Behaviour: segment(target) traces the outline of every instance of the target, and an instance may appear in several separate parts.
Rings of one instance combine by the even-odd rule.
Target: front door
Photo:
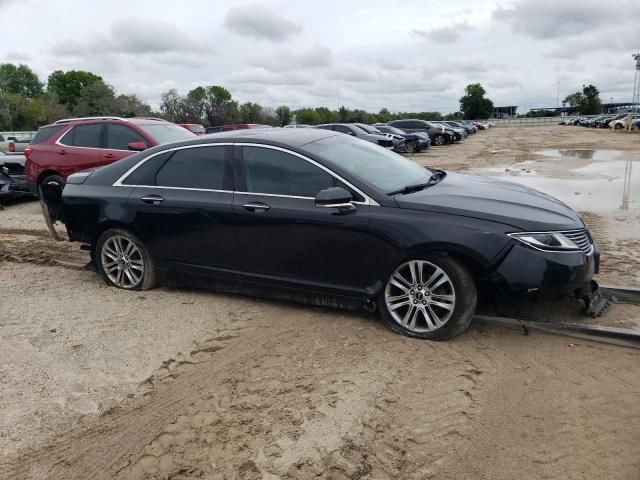
[[[158,267],[177,273],[196,274],[239,283],[240,276],[232,209],[233,192],[232,149],[231,145],[209,146],[194,145],[154,156],[130,175],[123,183],[137,186],[128,201],[134,207],[135,217],[134,222]]]
[[[106,140],[105,147],[102,152],[101,164],[109,164],[127,157],[136,152],[129,150],[128,145],[132,143],[140,142],[144,143],[149,147],[151,146],[149,142],[133,129],[125,125],[110,123],[106,125]]]
[[[236,169],[238,187],[234,198],[233,209],[236,220],[239,257],[246,285],[257,284],[332,293],[346,293],[364,297],[367,284],[371,279],[369,268],[375,260],[367,257],[369,237],[369,205],[364,202],[356,204],[356,209],[344,213],[334,208],[317,208],[313,199],[319,191],[330,187],[341,186],[356,195],[355,200],[365,200],[359,194],[318,164],[294,153],[279,148],[263,146],[237,146],[237,158],[241,160]]]

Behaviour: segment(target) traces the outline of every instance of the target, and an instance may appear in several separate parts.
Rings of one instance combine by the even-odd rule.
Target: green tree
[[[164,118],[171,122],[177,122],[182,114],[183,110],[184,101],[176,89],[171,89],[162,93],[160,106],[161,112]]]
[[[599,90],[591,84],[586,86],[584,84],[582,91],[579,91],[566,96],[562,103],[564,105],[569,104],[570,107],[577,108],[579,113],[585,115],[597,114],[602,112],[602,105],[599,96]]]
[[[210,86],[205,88],[206,92],[206,116],[210,125],[222,125],[234,122],[230,119],[237,117],[237,104],[232,104],[233,100],[230,92],[225,88],[221,86]]]
[[[113,113],[119,116],[127,118],[134,117],[139,117],[154,116],[151,107],[140,99],[135,95],[118,95],[115,99],[115,110]]]
[[[115,96],[115,92],[113,88],[100,79],[83,86],[71,110],[74,116],[89,116],[112,115],[117,114],[116,110],[117,106]]]
[[[9,63],[0,64],[0,93],[19,94],[28,99],[42,95],[43,91],[43,85],[36,74],[26,65],[20,64],[19,66]]]
[[[66,72],[57,70],[48,76],[47,86],[47,90],[57,95],[60,102],[67,107],[69,111],[72,111],[74,106],[78,103],[83,90],[92,84],[98,81],[103,82],[102,77],[86,71],[79,71],[73,70]]]
[[[315,125],[323,122],[319,122],[317,112],[312,108],[303,108],[295,111],[296,116],[296,120],[298,124],[304,124]]]
[[[275,109],[275,114],[277,118],[278,122],[280,126],[284,126],[289,124],[292,116],[290,108],[286,106],[280,106]]]
[[[464,96],[460,98],[460,109],[466,119],[485,119],[490,117],[494,109],[493,102],[489,99],[485,97],[486,91],[480,83],[466,85]]]
[[[189,91],[183,101],[183,107],[187,122],[192,123],[201,123],[205,115],[207,104],[207,93],[204,87],[199,86]]]
[[[263,109],[258,103],[247,102],[240,105],[239,110],[241,121],[244,123],[260,123],[262,119]]]

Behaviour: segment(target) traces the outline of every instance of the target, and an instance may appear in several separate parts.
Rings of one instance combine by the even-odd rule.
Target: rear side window
[[[109,124],[107,128],[107,149],[124,150],[128,150],[128,143],[142,142],[149,146],[143,137],[137,132],[131,128],[123,125],[115,124]]]
[[[49,139],[54,135],[62,130],[66,126],[62,125],[54,125],[56,126],[43,127],[38,130],[35,136],[31,142],[32,145],[43,143]]]
[[[243,147],[243,155],[245,179],[248,192],[289,196],[315,197],[318,192],[327,188],[338,186],[346,188],[344,184],[324,170],[313,164],[301,158],[281,151],[257,147]]]
[[[147,186],[155,186],[155,174],[162,165],[173,155],[174,151],[168,151],[154,156],[146,161],[127,177],[127,178],[121,182],[126,185]]]
[[[94,148],[101,148],[101,143],[102,124],[91,124],[87,125],[78,125],[74,127],[61,138],[60,143],[70,146]]]
[[[231,148],[226,146],[210,147],[187,148],[176,151],[157,172],[155,178],[155,186],[220,190],[225,190],[225,177],[229,176],[227,165],[231,156]]]
[[[348,128],[348,127],[341,125],[335,125],[334,130],[341,133],[347,133],[345,134],[351,133],[351,129]]]

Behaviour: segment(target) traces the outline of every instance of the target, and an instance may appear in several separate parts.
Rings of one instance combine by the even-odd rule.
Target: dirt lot
[[[414,341],[388,332],[373,316],[189,290],[158,289],[134,294],[106,287],[95,273],[82,269],[88,258],[76,245],[49,241],[36,202],[14,202],[0,213],[0,479],[163,478],[262,479],[289,478],[384,479],[485,479],[539,478],[562,479],[625,479],[640,478],[640,351],[567,338],[473,325],[468,333],[449,343]],[[640,208],[636,190],[631,192],[628,209],[610,208],[605,200],[586,201],[603,190],[588,183],[592,165],[611,166],[608,182],[618,182],[613,164],[587,158],[559,159],[536,153],[543,149],[624,149],[626,161],[640,154],[640,136],[556,126],[494,129],[471,137],[464,144],[432,149],[415,160],[440,168],[509,177],[582,181],[566,191],[567,203],[580,210],[603,249],[601,283],[640,286]],[[605,322],[621,326],[640,325],[640,306],[617,306]]]

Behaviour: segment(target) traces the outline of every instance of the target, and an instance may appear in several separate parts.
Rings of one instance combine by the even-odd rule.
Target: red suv
[[[25,173],[29,191],[38,195],[38,187],[44,184],[57,184],[63,186],[68,176],[79,171],[109,164],[142,150],[161,144],[194,138],[195,134],[179,126],[161,119],[148,118],[91,117],[60,120],[50,125],[40,128],[30,145],[25,150]]]

